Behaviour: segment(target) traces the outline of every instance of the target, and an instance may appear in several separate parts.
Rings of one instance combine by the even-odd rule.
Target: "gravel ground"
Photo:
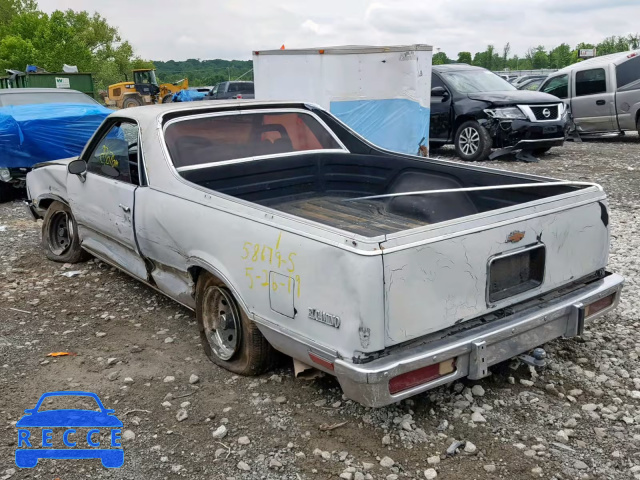
[[[336,381],[327,377],[310,382],[295,379],[288,363],[258,378],[240,378],[213,366],[203,354],[193,313],[98,261],[71,266],[47,261],[39,245],[40,224],[29,221],[19,202],[0,204],[0,411],[5,427],[0,429],[0,478],[73,479],[87,478],[140,479],[371,479],[440,478],[452,480],[554,478],[640,479],[640,354],[638,228],[640,168],[637,164],[640,141],[632,135],[625,138],[566,144],[533,165],[506,160],[486,163],[495,167],[567,179],[594,181],[603,184],[610,197],[613,238],[609,269],[625,275],[627,282],[619,309],[594,323],[581,338],[556,341],[546,346],[550,366],[536,373],[524,365],[504,364],[493,369],[493,375],[479,382],[457,382],[386,408],[371,410],[344,399]],[[17,443],[15,424],[26,408],[32,408],[43,391],[84,390],[96,392],[124,423],[125,466],[115,470],[104,469],[98,460],[64,461],[42,460],[34,470],[17,470],[13,458]],[[464,442],[457,453],[447,457],[446,450],[455,441]],[[78,355],[54,358],[46,354],[67,350]],[[437,155],[453,159],[452,149],[444,148]]]

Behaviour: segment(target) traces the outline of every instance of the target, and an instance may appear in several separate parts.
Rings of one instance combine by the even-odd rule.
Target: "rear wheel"
[[[70,208],[66,205],[60,202],[55,201],[49,207],[44,217],[42,229],[42,245],[48,258],[53,261],[65,263],[77,263],[86,260],[90,257],[88,253],[82,250],[78,233],[77,224]]]
[[[460,125],[457,131],[454,142],[457,155],[462,159],[468,161],[480,161],[484,160],[489,156],[492,146],[492,140],[487,130],[474,120],[469,120]]]
[[[199,325],[201,337],[206,354],[213,363],[234,373],[242,375],[257,375],[269,369],[273,364],[276,357],[275,351],[261,333],[255,324],[247,316],[237,303],[231,291],[220,281],[205,271],[199,277],[196,290],[196,317]]]
[[[143,104],[143,102],[141,98],[137,96],[130,96],[126,98],[125,98],[123,102],[123,108],[130,108],[140,106],[144,105]]]
[[[175,94],[171,94],[173,93],[165,95],[162,99],[162,104],[169,103],[171,103],[174,95]]]

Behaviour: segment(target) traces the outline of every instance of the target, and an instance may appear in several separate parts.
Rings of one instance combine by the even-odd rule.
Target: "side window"
[[[232,83],[228,85],[230,86],[229,87],[228,91],[229,93],[234,92],[240,92],[242,84],[238,83]]]
[[[87,168],[88,172],[118,180],[124,182],[138,184],[138,124],[127,122],[118,122],[112,126],[93,151],[88,159]]]
[[[602,67],[597,69],[594,69],[577,72],[575,81],[576,83],[576,97],[591,95],[602,93],[606,93],[607,88],[606,83],[606,76],[605,71]]]
[[[561,75],[549,79],[545,82],[541,89],[542,92],[548,93],[556,96],[559,98],[564,99],[568,97],[568,75]]]
[[[616,67],[617,84],[617,88],[621,88],[631,84],[636,83],[635,88],[629,88],[632,89],[636,89],[640,88],[638,84],[640,80],[640,56],[636,56],[621,64]]]
[[[446,88],[444,83],[437,75],[433,74],[432,75],[431,84],[431,88],[438,87],[444,87]]]

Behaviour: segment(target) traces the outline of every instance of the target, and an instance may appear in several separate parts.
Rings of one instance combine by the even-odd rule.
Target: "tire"
[[[230,290],[219,280],[207,272],[203,272],[198,279],[196,289],[196,316],[205,353],[213,363],[231,372],[245,376],[258,375],[268,370],[275,362],[277,353],[260,332],[255,323],[250,320],[242,309],[237,303]],[[221,321],[225,322],[224,328],[221,328]]]
[[[164,104],[167,103],[171,103],[173,98],[174,94],[167,94],[162,98],[162,102],[160,103]]]
[[[551,150],[551,147],[546,147],[548,148],[543,148],[533,149],[532,152],[535,156],[539,156],[543,155]]]
[[[15,190],[12,185],[2,181],[0,181],[0,203],[11,201],[15,198]]]
[[[123,109],[136,107],[144,105],[143,104],[143,102],[141,98],[137,96],[130,96],[126,98],[125,98],[123,102]]]
[[[469,161],[483,161],[489,156],[492,146],[492,140],[487,130],[474,120],[469,120],[460,125],[456,133],[454,142],[456,153],[462,160]]]
[[[90,255],[82,249],[78,233],[77,224],[70,208],[66,205],[55,200],[49,207],[44,217],[42,228],[42,245],[45,251],[47,258],[54,261],[64,263],[78,263],[89,259]]]

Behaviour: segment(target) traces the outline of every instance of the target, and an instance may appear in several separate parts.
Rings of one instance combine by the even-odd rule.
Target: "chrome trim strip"
[[[237,159],[227,160],[220,161],[181,167],[177,167],[175,171],[179,172],[197,170],[212,167],[244,163],[261,160],[311,154],[324,153],[345,153],[345,150],[341,149],[317,149],[313,150],[296,151],[250,157],[245,157]]]
[[[556,141],[560,142],[560,141],[564,142],[566,138],[562,137],[553,137],[555,138],[539,139],[533,139],[521,140],[517,143],[518,145],[524,143],[543,143]],[[595,185],[597,184],[593,184],[591,185]]]
[[[530,295],[537,290],[542,290],[546,276],[546,245],[542,243],[537,243],[532,245],[523,247],[518,249],[496,254],[490,257],[487,263],[487,274],[486,272],[487,284],[485,287],[485,301],[488,308],[494,307],[505,300],[511,300],[519,297],[524,294]],[[530,251],[542,248],[545,252],[545,262],[544,266],[543,277],[539,285],[537,286],[500,299],[491,302],[489,285],[491,281],[491,267],[495,261],[503,259]]]
[[[525,114],[531,122],[540,123],[555,121],[561,120],[565,107],[563,102],[558,103],[551,104],[531,105],[517,105]],[[557,107],[558,109],[558,115],[554,118],[549,118],[542,120],[537,119],[533,112],[531,107],[538,107],[542,108]]]

